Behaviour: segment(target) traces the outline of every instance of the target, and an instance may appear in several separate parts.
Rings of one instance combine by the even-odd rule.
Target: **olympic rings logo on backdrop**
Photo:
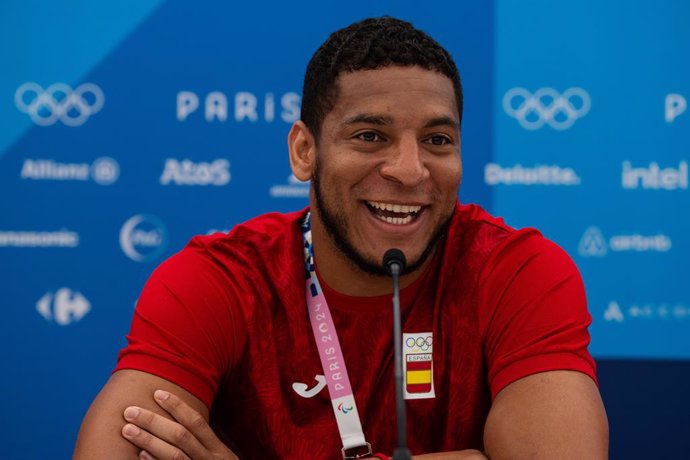
[[[425,337],[419,337],[413,338],[415,337],[408,337],[405,343],[408,348],[419,347],[422,351],[426,351],[433,345],[433,340],[431,336]]]
[[[50,126],[59,121],[68,126],[73,127],[81,126],[88,120],[90,116],[100,111],[103,106],[105,98],[102,89],[93,83],[83,83],[73,90],[69,85],[62,83],[55,83],[44,89],[35,82],[28,82],[21,85],[15,92],[15,104],[19,110],[28,114],[34,123],[40,126]]]
[[[564,130],[570,128],[578,118],[581,118],[587,114],[591,106],[591,100],[589,95],[584,89],[576,87],[570,88],[561,94],[553,88],[547,87],[538,89],[533,95],[526,88],[516,87],[507,91],[503,98],[503,108],[507,115],[516,119],[523,128],[530,130],[537,130],[547,124],[555,130]]]

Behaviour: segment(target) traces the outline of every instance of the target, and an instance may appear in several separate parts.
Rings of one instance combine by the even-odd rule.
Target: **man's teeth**
[[[415,205],[403,205],[387,203],[369,201],[368,204],[374,208],[386,211],[391,211],[397,213],[416,213],[421,210],[421,206]]]
[[[377,218],[390,224],[399,225],[404,225],[409,223],[414,220],[418,212],[421,210],[422,206],[416,205],[404,205],[369,201],[368,203],[371,208],[377,211],[373,213]]]
[[[404,218],[401,218],[389,217],[377,215],[378,218],[391,224],[400,225],[406,224],[412,221],[414,217],[410,215]]]

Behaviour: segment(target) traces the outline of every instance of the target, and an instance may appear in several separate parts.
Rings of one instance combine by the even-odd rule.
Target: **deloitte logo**
[[[39,314],[47,321],[53,321],[61,326],[65,326],[73,322],[77,322],[82,318],[90,311],[91,305],[89,301],[79,292],[73,291],[66,287],[62,287],[54,293],[48,292],[41,297],[36,304],[36,308]]]
[[[662,234],[651,235],[631,234],[627,234],[615,235],[607,240],[599,228],[593,226],[586,229],[579,242],[578,251],[581,256],[586,257],[602,257],[606,256],[609,250],[613,252],[624,252],[628,251],[639,252],[669,252],[672,246],[672,242],[669,236]]]
[[[158,258],[165,250],[167,246],[167,231],[162,221],[155,216],[143,214],[137,214],[126,221],[122,227],[119,236],[120,245],[126,256],[137,262],[150,262]]]

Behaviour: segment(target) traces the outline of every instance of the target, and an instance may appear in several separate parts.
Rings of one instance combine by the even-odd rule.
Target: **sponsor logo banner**
[[[581,184],[581,179],[572,168],[565,168],[555,165],[538,165],[531,167],[525,167],[519,164],[511,166],[504,166],[494,163],[488,163],[485,167],[484,176],[486,184],[491,186],[500,185],[514,185],[533,186],[537,185],[558,186],[574,186]]]
[[[26,180],[63,181],[87,181],[92,180],[100,185],[110,185],[114,183],[118,180],[120,172],[119,164],[113,158],[107,157],[100,157],[91,164],[85,163],[62,163],[47,159],[28,159],[24,160],[20,174],[20,178]]]
[[[628,234],[614,235],[607,241],[602,232],[598,227],[592,226],[586,229],[578,245],[578,251],[581,256],[586,257],[605,257],[609,251],[616,252],[624,252],[628,251],[639,252],[668,252],[672,247],[672,242],[670,237],[664,234],[649,235],[633,234]]]
[[[119,237],[120,246],[125,255],[134,261],[143,263],[150,262],[158,258],[166,250],[168,237],[166,227],[160,219],[154,216],[145,214],[137,214],[128,219],[122,226]]]
[[[71,127],[81,126],[93,115],[100,111],[104,104],[105,98],[102,89],[93,83],[83,83],[75,89],[64,83],[55,83],[45,89],[34,82],[27,82],[18,87],[15,93],[15,104],[20,111],[27,113],[35,124],[39,126],[50,126],[59,121],[65,125]]]
[[[206,186],[210,185],[217,186],[222,186],[226,185],[231,181],[230,164],[228,160],[224,159],[217,159],[211,162],[194,162],[188,159],[180,160],[169,158],[165,162],[164,169],[159,181],[161,185],[171,185]]]
[[[624,304],[618,301],[611,300],[603,314],[604,320],[608,322],[621,323],[625,321],[638,320],[690,320],[690,305],[686,305],[682,303],[636,303]]]
[[[528,130],[537,130],[547,125],[556,130],[565,130],[570,128],[576,120],[583,117],[590,111],[591,101],[589,94],[584,89],[575,87],[565,90],[562,94],[550,87],[541,88],[533,93],[524,88],[516,87],[506,91],[502,101],[503,109],[508,116],[515,118],[522,127]]]
[[[79,234],[73,231],[63,229],[58,231],[0,231],[0,247],[44,248],[49,247],[57,247],[74,248],[79,245]]]
[[[661,168],[657,162],[650,162],[648,167],[633,167],[631,161],[624,161],[622,164],[622,173],[621,180],[623,189],[666,190],[687,190],[689,181],[688,170],[688,163],[684,160],[679,162],[678,168],[671,167]]]
[[[305,198],[309,196],[310,185],[310,181],[303,182],[296,178],[294,174],[290,174],[287,179],[287,184],[276,184],[270,187],[269,193],[271,197],[278,198]]]
[[[54,292],[48,292],[41,297],[36,304],[36,309],[41,316],[47,321],[52,321],[62,326],[81,320],[91,309],[91,304],[80,292],[74,291],[67,287],[63,287]]]

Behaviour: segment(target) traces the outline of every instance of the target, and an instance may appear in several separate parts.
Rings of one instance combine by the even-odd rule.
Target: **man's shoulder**
[[[200,235],[193,237],[184,250],[197,251],[201,250],[212,252],[240,252],[252,248],[259,251],[272,249],[277,246],[288,246],[300,233],[300,224],[308,209],[287,213],[272,212],[257,216],[235,226],[227,232],[218,232],[208,235]]]

